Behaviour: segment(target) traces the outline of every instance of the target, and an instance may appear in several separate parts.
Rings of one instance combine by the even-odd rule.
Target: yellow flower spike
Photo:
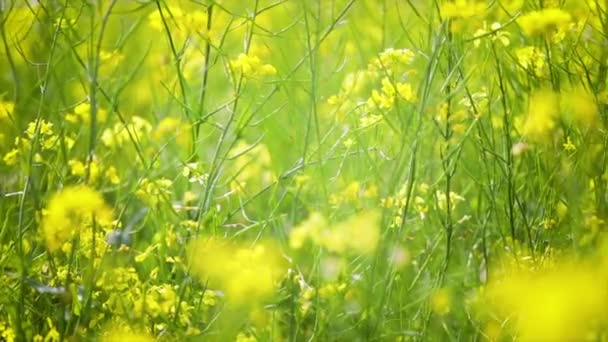
[[[25,133],[31,139],[33,139],[36,134],[36,130],[37,126],[39,126],[39,136],[42,140],[45,137],[52,136],[54,135],[53,128],[53,124],[44,120],[40,120],[40,121],[39,125],[36,120],[29,123]]]
[[[15,148],[5,154],[3,158],[3,162],[7,165],[9,166],[13,166],[17,164],[20,154],[20,153],[19,149]]]
[[[376,211],[367,211],[354,216],[334,226],[333,229],[346,243],[346,247],[353,253],[369,254],[375,250],[380,238],[380,231],[379,226],[380,214]]]
[[[5,120],[10,118],[14,110],[15,106],[13,102],[5,101],[0,101],[0,121]]]
[[[84,229],[91,225],[94,219],[98,226],[105,226],[111,223],[113,219],[112,212],[106,205],[102,196],[94,190],[84,185],[78,185],[65,188],[52,196],[46,208],[46,214],[43,219],[42,226],[42,232],[48,248],[51,252],[55,251],[61,247],[63,243],[69,240],[79,232],[79,230]]]
[[[560,99],[560,104],[566,120],[584,129],[596,126],[599,121],[599,109],[594,95],[588,90],[581,86],[580,86],[565,90]]]
[[[254,78],[264,76],[275,75],[277,71],[272,65],[268,64],[263,64],[258,56],[252,55],[252,56],[242,53],[240,53],[235,60],[230,61],[230,66],[234,72],[239,73],[246,78]]]
[[[534,36],[544,34],[552,33],[569,24],[572,22],[572,16],[567,12],[558,8],[547,8],[541,10],[528,12],[517,19],[517,22],[526,36]]]
[[[292,229],[289,238],[289,244],[292,249],[298,249],[302,248],[305,242],[310,238],[314,236],[318,236],[320,231],[326,228],[328,223],[323,215],[317,212],[312,212],[308,218],[299,225]]]
[[[82,102],[73,108],[73,113],[67,113],[65,117],[66,121],[73,123],[79,123],[90,124],[90,115],[91,107],[89,102]],[[97,108],[97,121],[100,123],[104,123],[107,118],[107,112],[101,108]]]
[[[116,147],[131,141],[132,137],[136,137],[136,139],[145,139],[152,130],[152,125],[147,120],[137,116],[133,116],[128,124],[118,123],[113,126],[113,127],[105,129],[101,136],[102,143],[107,147]]]
[[[240,332],[239,332],[235,340],[237,342],[256,342],[259,340],[254,336],[246,333]]]
[[[519,266],[506,269],[488,285],[484,294],[485,304],[499,317],[508,321],[518,334],[518,341],[572,341],[596,330],[605,319],[603,303],[608,299],[608,292],[605,286],[606,276],[601,270],[591,264],[566,262],[535,270],[531,268]]]
[[[225,293],[227,302],[239,306],[246,306],[258,304],[272,295],[276,289],[278,281],[282,278],[285,272],[284,262],[276,246],[271,243],[260,242],[254,245],[233,243],[215,238],[202,238],[192,242],[188,247],[188,258],[191,271],[203,282],[209,281],[210,286],[220,289]]]
[[[104,332],[101,337],[101,342],[121,342],[125,341],[134,342],[154,342],[155,340],[153,337],[146,333],[142,332],[138,332],[126,327],[117,326],[109,329]]]
[[[298,249],[302,248],[305,242],[309,240],[318,246],[325,248],[329,251],[335,253],[340,253],[369,254],[374,251],[378,243],[380,235],[379,224],[380,214],[376,211],[363,212],[337,224],[330,226],[323,216],[318,213],[314,213],[306,220],[301,224],[292,230],[289,237],[290,247],[294,249]]]
[[[373,73],[392,74],[399,70],[405,66],[411,64],[415,56],[411,50],[405,48],[401,49],[388,48],[379,54],[379,56],[373,60],[371,62],[368,66],[368,70]]]
[[[516,57],[520,66],[526,71],[531,73],[536,76],[542,76],[546,71],[546,55],[539,48],[532,46],[528,46],[526,47],[520,48],[515,51]]]
[[[152,180],[145,178],[140,182],[138,190],[135,193],[137,197],[149,206],[153,207],[170,199],[172,193],[171,190],[173,183],[170,179],[162,178],[156,180]]]
[[[541,142],[545,141],[553,131],[559,111],[559,102],[556,94],[549,90],[541,90],[532,94],[529,101],[529,108],[523,128],[523,134],[532,141]]]
[[[478,1],[460,0],[456,0],[452,1],[445,2],[441,5],[440,10],[441,15],[443,19],[468,18],[481,15],[485,12],[486,8],[486,3]]]
[[[116,168],[113,166],[111,166],[107,168],[104,174],[105,178],[108,179],[111,184],[116,185],[120,184],[120,177],[118,176],[118,172]]]

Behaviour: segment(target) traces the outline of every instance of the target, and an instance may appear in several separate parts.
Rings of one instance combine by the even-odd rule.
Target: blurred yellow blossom
[[[171,197],[172,192],[171,189],[173,183],[170,179],[162,178],[156,180],[152,180],[144,177],[141,181],[135,193],[137,197],[149,206],[153,207],[158,205],[160,203],[168,201]]]
[[[133,116],[128,124],[116,123],[112,128],[108,128],[103,131],[101,137],[102,143],[107,147],[118,147],[128,142],[139,142],[148,137],[148,135],[152,129],[151,124],[145,119],[137,116]]]
[[[68,165],[70,169],[70,174],[77,177],[85,178],[87,175],[87,168],[86,164],[78,160],[73,159],[68,161]],[[101,170],[98,161],[94,158],[88,165],[88,179],[90,184],[97,182],[99,178]]]
[[[566,90],[562,93],[561,100],[561,108],[567,121],[575,124],[584,129],[596,126],[599,120],[599,109],[594,94],[587,89],[581,86],[577,86]]]
[[[239,332],[235,340],[237,342],[256,342],[259,340],[253,335],[248,334],[241,332]]]
[[[368,71],[375,74],[393,75],[399,73],[405,72],[405,67],[412,63],[416,55],[410,49],[404,48],[399,49],[389,48],[382,52],[368,64]]]
[[[81,230],[89,226],[94,222],[101,226],[111,224],[113,219],[112,212],[106,205],[102,196],[94,190],[84,185],[73,186],[67,187],[53,195],[50,199],[45,211],[42,224],[42,232],[48,248],[51,252],[60,248],[63,243],[69,240]]]
[[[290,234],[290,246],[295,249],[299,249],[303,247],[305,241],[310,240],[315,244],[335,253],[354,253],[369,254],[375,250],[380,238],[379,222],[380,216],[378,212],[374,211],[367,211],[353,216],[346,220],[333,225],[329,225],[324,217],[318,213],[312,213],[309,218],[293,229]]]
[[[277,71],[271,64],[263,64],[260,59],[256,56],[250,56],[241,52],[238,57],[230,62],[231,69],[235,72],[239,72],[243,77],[248,78],[252,78],[270,75],[275,75]]]
[[[525,34],[529,36],[539,35],[540,34],[553,33],[563,26],[569,24],[572,20],[571,14],[559,8],[546,8],[541,10],[528,12],[517,19],[517,22],[520,26]]]
[[[290,247],[294,249],[298,249],[302,248],[304,244],[312,233],[320,230],[325,229],[328,223],[322,214],[318,212],[314,212],[309,215],[309,217],[291,230],[289,237],[289,243]]]
[[[576,146],[574,145],[570,136],[568,136],[565,143],[563,145],[564,150],[568,152],[572,152],[576,151]]]
[[[244,243],[233,243],[215,238],[199,238],[188,245],[188,257],[191,271],[200,278],[203,283],[209,282],[210,286],[214,286],[222,290],[226,294],[227,302],[239,305],[256,304],[265,300],[274,293],[278,282],[285,274],[284,262],[276,245],[264,242],[258,242],[253,245]]]
[[[89,101],[78,104],[71,113],[67,113],[65,117],[66,121],[73,123],[80,123],[89,124],[90,122],[91,107]],[[100,123],[104,123],[107,118],[107,113],[103,108],[98,108],[96,113],[97,117],[97,121]]]
[[[16,338],[16,335],[14,330],[4,322],[0,322],[0,338],[5,342],[14,342]]]
[[[484,2],[472,0],[456,0],[454,1],[447,1],[443,2],[440,8],[441,16],[445,19],[468,18],[480,15],[484,13],[486,9],[486,5]]]
[[[481,43],[481,39],[488,36],[489,36],[492,42],[497,40],[504,46],[510,46],[510,34],[503,29],[502,25],[498,22],[493,22],[488,28],[487,22],[483,21],[483,27],[474,32],[474,36],[475,38],[474,43],[475,47],[479,47]]]
[[[542,76],[545,71],[546,63],[545,61],[546,57],[544,53],[538,48],[533,46],[528,46],[517,49],[515,52],[517,60],[520,66],[528,72],[536,76]]]
[[[192,137],[190,126],[188,123],[172,116],[167,116],[161,120],[151,133],[151,137],[160,144],[174,139],[183,149],[189,149]]]
[[[523,131],[523,135],[534,141],[542,141],[546,139],[549,134],[553,131],[559,111],[559,102],[556,94],[549,90],[538,90],[530,96],[528,112],[524,122]]]
[[[12,115],[14,111],[15,106],[13,102],[7,101],[1,101],[0,99],[0,121],[5,120],[11,118]]]
[[[117,327],[112,327],[104,332],[101,336],[101,342],[123,342],[127,341],[132,342],[153,342],[156,340],[154,338],[146,333],[142,332],[137,332],[125,326],[115,326]]]
[[[539,268],[535,270],[524,266],[506,268],[487,287],[484,292],[485,302],[500,318],[511,321],[520,341],[574,341],[594,330],[605,321],[604,304],[608,299],[608,290],[605,285],[606,275],[602,270],[587,263],[565,262]]]

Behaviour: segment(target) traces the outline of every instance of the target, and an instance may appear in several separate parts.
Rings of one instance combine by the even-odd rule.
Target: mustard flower
[[[558,8],[548,8],[529,12],[517,19],[517,22],[527,36],[534,36],[544,34],[552,33],[566,25],[570,24],[572,21],[572,16],[567,12]]]
[[[65,188],[52,196],[46,208],[42,223],[42,232],[48,248],[51,252],[59,249],[63,243],[69,240],[77,234],[82,229],[90,226],[94,221],[99,225],[107,225],[111,223],[113,218],[112,212],[105,203],[103,197],[96,191],[84,185],[78,185]]]
[[[208,280],[211,286],[215,286],[224,292],[229,303],[239,306],[246,306],[259,303],[272,295],[277,287],[277,283],[285,273],[284,263],[276,245],[269,243],[259,242],[254,245],[246,244],[232,243],[213,238],[195,240],[189,245],[188,256],[191,271],[204,282]]]

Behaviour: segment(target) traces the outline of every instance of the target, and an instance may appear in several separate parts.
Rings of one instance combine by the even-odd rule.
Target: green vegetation
[[[608,118],[608,1],[341,0],[0,0],[0,341],[469,341],[603,341],[608,339],[608,245],[605,238],[608,216]]]

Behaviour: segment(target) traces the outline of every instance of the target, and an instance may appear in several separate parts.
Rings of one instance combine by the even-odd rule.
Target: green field
[[[608,341],[608,0],[0,0],[0,341]]]

